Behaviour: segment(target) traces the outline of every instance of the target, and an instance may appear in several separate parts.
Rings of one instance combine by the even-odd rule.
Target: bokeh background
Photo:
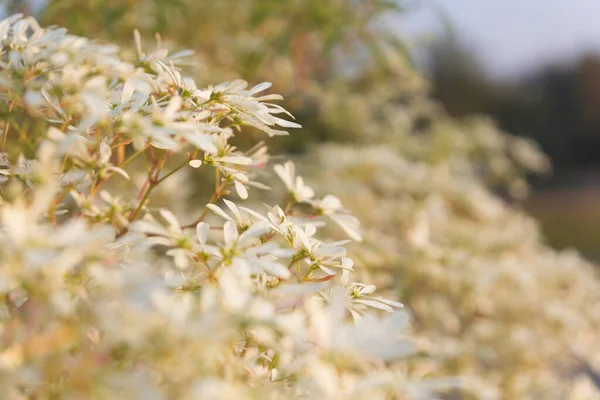
[[[554,170],[552,175],[534,181],[535,191],[525,204],[528,210],[540,220],[550,243],[559,248],[574,246],[590,257],[599,259],[600,210],[597,206],[600,194],[600,26],[597,22],[600,15],[600,2],[587,0],[542,0],[487,2],[468,0],[413,1],[404,26],[397,27],[400,32],[432,45],[417,48],[421,67],[433,81],[435,95],[453,116],[462,117],[480,112],[491,115],[505,131],[535,139],[552,159]]]

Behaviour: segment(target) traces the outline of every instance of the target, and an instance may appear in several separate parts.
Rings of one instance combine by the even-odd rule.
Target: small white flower
[[[173,257],[176,267],[183,269],[188,268],[190,263],[190,259],[193,255],[193,241],[190,235],[184,232],[179,222],[173,213],[162,208],[159,212],[161,216],[168,224],[166,227],[159,223],[148,213],[143,220],[134,221],[130,226],[130,231],[142,233],[147,235],[146,241],[154,245],[162,245],[170,248],[166,254]]]
[[[302,177],[295,175],[295,167],[291,160],[282,165],[278,164],[274,166],[274,170],[283,182],[295,201],[300,202],[309,202],[314,197],[314,193],[313,189],[305,185]]]
[[[329,218],[344,230],[353,240],[362,241],[362,236],[360,232],[360,222],[356,218],[349,214],[347,210],[343,208],[340,199],[332,195],[327,195],[321,200],[313,202],[314,207],[317,209],[318,213],[326,216]]]

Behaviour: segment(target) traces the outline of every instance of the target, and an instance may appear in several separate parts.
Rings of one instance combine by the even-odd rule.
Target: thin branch
[[[2,140],[3,140],[2,145],[2,150],[3,152],[6,151],[6,146],[8,133],[10,125],[9,119],[7,118],[6,120],[6,124]],[[13,105],[14,105],[14,101],[12,99],[9,104],[8,114],[9,112],[9,115],[12,111]]]

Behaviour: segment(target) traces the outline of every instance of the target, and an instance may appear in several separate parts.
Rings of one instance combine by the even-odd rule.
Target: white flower
[[[360,222],[356,218],[349,214],[347,210],[343,208],[340,199],[332,195],[327,195],[321,200],[313,202],[314,207],[318,210],[319,213],[328,217],[345,231],[353,240],[362,241],[362,236],[360,232]]]
[[[148,64],[153,68],[157,68],[158,63],[177,63],[185,60],[193,56],[193,51],[189,50],[185,50],[171,55],[168,54],[168,50],[162,47],[158,36],[157,39],[157,46],[151,53],[145,53],[142,49],[141,37],[138,30],[134,30],[134,39],[139,61],[142,64]]]
[[[302,177],[295,175],[295,167],[291,160],[282,165],[278,164],[274,166],[274,170],[283,182],[295,201],[300,202],[309,202],[314,197],[314,193],[313,189],[305,185]]]
[[[262,244],[258,239],[263,235],[270,231],[270,227],[262,223],[257,223],[251,226],[240,235],[235,224],[231,221],[227,221],[223,228],[224,245],[222,249],[222,256],[225,263],[235,265],[243,265],[244,269],[254,274],[261,272],[266,272],[272,275],[282,278],[286,278],[290,276],[290,272],[278,259],[292,256],[291,250],[281,249],[276,243],[270,242]]]
[[[354,325],[346,322],[345,294],[340,290],[332,290],[331,297],[328,304],[324,307],[319,301],[312,299],[306,302],[307,311],[311,317],[311,339],[315,346],[326,352],[330,352],[345,357],[357,357],[369,360],[380,359],[392,359],[410,354],[411,347],[403,336],[408,322],[405,314],[397,312],[384,320],[380,320],[374,315],[370,315],[361,319]]]
[[[183,269],[188,268],[190,262],[190,258],[193,257],[193,241],[191,235],[184,232],[179,222],[173,213],[162,208],[159,212],[161,216],[168,224],[166,227],[161,224],[148,213],[143,220],[134,221],[130,226],[130,231],[142,233],[147,235],[146,241],[154,245],[161,245],[169,247],[167,254],[173,257],[177,267]]]
[[[326,243],[316,239],[313,236],[317,230],[313,224],[308,224],[304,227],[296,226],[292,227],[293,237],[293,244],[294,248],[301,258],[300,262],[308,268],[309,273],[318,269],[330,277],[337,274],[332,268],[347,270],[352,270],[352,263],[350,259],[346,258],[346,249],[341,246],[349,241],[341,241],[330,243]]]
[[[0,153],[0,292],[2,298],[0,336],[9,340],[0,352],[1,389],[5,396],[86,398],[98,393],[105,397],[157,399],[169,397],[270,398],[322,397],[326,394],[347,398],[375,398],[386,391],[396,365],[383,363],[403,354],[399,326],[368,317],[368,309],[394,307],[394,303],[374,296],[372,286],[355,283],[337,284],[336,272],[354,269],[343,242],[318,240],[319,219],[303,218],[295,204],[268,206],[263,214],[224,198],[222,207],[212,203],[234,190],[245,199],[250,187],[269,188],[257,181],[270,156],[262,142],[246,151],[232,145],[240,125],[252,125],[271,135],[285,134],[280,129],[300,126],[277,116],[288,112],[269,101],[282,100],[278,94],[257,95],[271,86],[263,82],[249,89],[243,80],[200,89],[174,65],[189,52],[170,56],[160,43],[155,51],[143,52],[139,33],[135,33],[138,62],[134,65],[120,59],[117,47],[66,34],[63,29],[42,29],[34,19],[16,16],[0,23],[0,101],[10,127],[5,160]],[[185,166],[215,168],[216,187],[197,224],[182,226],[172,209],[183,215],[182,204],[190,172]],[[276,167],[295,200],[314,205],[314,192],[296,175],[292,164]],[[345,211],[326,198],[318,211],[325,215],[345,215]],[[363,314],[369,324],[353,326],[345,307]],[[220,217],[223,224],[203,222],[208,209]],[[132,174],[133,183],[114,177]],[[161,206],[154,215],[148,204]]]
[[[164,108],[155,102],[153,103],[152,114],[150,118],[141,120],[143,133],[151,138],[155,147],[173,150],[177,149],[178,144],[174,136],[179,136],[199,149],[211,153],[215,153],[217,149],[210,134],[203,131],[214,132],[220,131],[220,127],[212,126],[200,125],[196,123],[183,121],[178,120],[178,114],[182,105],[182,101],[181,97],[177,96],[172,98]]]
[[[223,218],[228,221],[234,221],[239,229],[246,230],[252,223],[243,207],[240,210],[235,203],[227,199],[223,199],[223,201],[227,207],[233,214],[234,218],[230,216],[218,206],[214,204],[208,204],[205,206],[212,211],[217,215]]]
[[[362,315],[368,307],[378,309],[389,312],[394,312],[396,308],[404,308],[403,304],[392,300],[385,299],[379,296],[371,296],[376,290],[376,285],[367,285],[362,283],[350,281],[350,268],[342,270],[342,277],[340,283],[345,290],[348,307],[355,321],[361,320]]]

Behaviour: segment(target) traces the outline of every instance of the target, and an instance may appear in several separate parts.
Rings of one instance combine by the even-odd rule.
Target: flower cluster
[[[470,381],[449,398],[474,399],[553,399],[586,400],[598,398],[600,359],[598,349],[598,277],[594,267],[573,252],[558,252],[546,246],[535,221],[493,193],[521,196],[527,191],[525,173],[547,171],[549,162],[530,141],[504,134],[487,118],[455,119],[430,99],[429,84],[407,61],[407,48],[420,45],[398,32],[406,2],[384,0],[352,1],[177,0],[169,3],[168,19],[163,1],[142,0],[120,5],[118,14],[110,2],[47,1],[42,15],[53,23],[66,24],[89,35],[108,35],[104,28],[109,14],[111,38],[128,41],[135,26],[149,32],[160,31],[180,45],[194,48],[202,62],[197,77],[208,82],[229,79],[242,75],[254,81],[268,80],[289,99],[286,106],[306,127],[301,135],[292,135],[291,148],[309,150],[295,163],[316,191],[334,192],[348,209],[361,214],[364,242],[348,244],[357,266],[355,274],[341,273],[378,284],[378,291],[395,291],[414,315],[414,332],[418,347],[431,356],[411,359],[409,371],[436,376],[463,375]],[[318,211],[315,194],[284,165],[277,171],[283,174],[288,197],[297,203],[294,212],[310,211],[315,227],[332,217]],[[200,203],[186,177],[197,171],[184,168],[152,192],[157,204],[169,204],[171,210],[185,206],[186,196]],[[251,215],[245,210],[218,203],[226,218],[213,206],[206,218],[233,220],[242,231]],[[369,294],[373,287],[348,284],[343,292],[350,298]],[[162,48],[145,56],[150,64],[167,56]],[[258,214],[276,223],[281,218],[277,209]],[[273,185],[273,191],[263,192],[272,204],[280,199],[273,195],[279,186]],[[332,230],[319,229],[319,237],[340,232],[335,223]],[[131,174],[131,179],[144,184],[145,174]],[[310,151],[308,143],[319,142],[317,151]],[[200,183],[199,194],[212,181]],[[0,180],[5,168],[0,158]],[[323,146],[323,140],[339,142]]]
[[[258,95],[270,87],[265,82],[248,89],[245,81],[235,81],[201,89],[176,66],[188,53],[169,54],[162,49],[145,53],[136,33],[137,63],[123,62],[118,48],[67,34],[64,29],[41,28],[34,19],[15,15],[0,22],[0,99],[1,121],[0,198],[0,389],[3,399],[62,398],[214,399],[249,398],[389,399],[423,395],[424,383],[409,375],[402,360],[412,350],[406,335],[407,316],[399,303],[374,295],[375,286],[352,281],[354,265],[345,248],[346,240],[329,242],[319,239],[319,230],[331,219],[352,239],[361,239],[357,222],[333,195],[319,199],[295,172],[292,163],[274,166],[289,193],[285,206],[256,207],[242,203],[256,189],[269,189],[260,179],[268,157],[263,144],[244,152],[233,144],[237,132],[248,125],[270,136],[288,134],[281,128],[298,128],[298,124],[279,117],[287,111],[270,101],[281,99],[277,94]],[[207,169],[215,180],[202,188],[209,201],[179,214],[154,202],[162,192],[176,192]]]
[[[382,289],[395,290],[401,300],[414,315],[414,334],[419,339],[417,348],[430,357],[411,361],[412,368],[436,374],[459,375],[465,379],[460,394],[466,398],[512,399],[561,398],[576,400],[596,398],[599,392],[593,381],[600,357],[597,351],[600,314],[600,283],[595,267],[573,251],[557,251],[546,245],[535,220],[494,194],[491,189],[504,184],[513,195],[521,195],[526,189],[523,170],[544,171],[549,163],[530,142],[504,135],[486,119],[455,122],[431,105],[426,97],[418,97],[403,105],[394,105],[391,100],[401,88],[379,88],[378,95],[352,100],[348,105],[347,123],[355,129],[371,129],[374,133],[367,143],[358,146],[334,144],[322,145],[310,156],[297,162],[298,168],[313,179],[314,187],[334,190],[350,210],[361,211],[364,241],[350,245],[356,256],[355,261],[366,267],[358,271],[360,276],[367,276]],[[362,118],[351,120],[356,109],[380,116],[364,118],[368,123],[360,125]],[[328,100],[343,110],[347,100],[331,95]],[[415,126],[424,117],[430,122]]]

